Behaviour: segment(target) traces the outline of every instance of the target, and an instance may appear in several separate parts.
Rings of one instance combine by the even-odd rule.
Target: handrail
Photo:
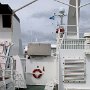
[[[57,66],[57,75],[59,70],[59,73],[60,71],[58,78],[56,79],[59,79],[59,82],[56,83],[60,85],[62,90],[64,90],[63,79],[62,81],[63,77],[61,67],[60,63],[61,65],[59,58],[60,60],[59,56],[60,58],[60,50],[58,49],[60,49],[62,44],[65,37],[65,33],[64,33],[62,38],[60,38],[60,34],[62,33],[58,32],[57,43],[57,52],[56,50],[57,61],[58,65]],[[60,43],[59,44],[59,42],[60,42]],[[58,88],[59,90],[59,87]]]
[[[1,78],[4,78],[0,81],[5,81],[5,77],[9,76],[8,77],[8,78],[12,78],[13,80],[13,75],[12,77],[13,73],[13,58],[8,56],[0,56],[1,57],[5,57],[3,58],[4,60],[5,61],[5,58],[10,58],[11,59],[10,68],[7,69],[5,66],[6,66],[6,62],[2,62],[0,64],[1,68],[0,69]]]

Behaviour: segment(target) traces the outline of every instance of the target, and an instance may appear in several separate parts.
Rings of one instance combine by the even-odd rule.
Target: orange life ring
[[[42,71],[39,69],[34,69],[33,72],[33,74],[32,74],[34,78],[38,78],[36,79],[41,78],[42,74]],[[39,73],[40,74],[36,75],[37,71]]]

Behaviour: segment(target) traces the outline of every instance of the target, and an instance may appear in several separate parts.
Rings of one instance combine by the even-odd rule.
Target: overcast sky
[[[61,4],[58,3],[53,0],[38,0],[38,1],[27,7],[21,10],[16,13],[20,19],[21,20],[21,24],[22,32],[25,31],[25,32],[29,30],[34,30],[47,32],[51,31],[49,32],[53,31],[54,27],[53,29],[54,26],[51,24],[55,22],[51,20],[50,21],[49,17],[52,16],[55,11],[57,11],[58,13],[60,6],[61,8]],[[32,1],[33,0],[1,0],[1,3],[8,3],[12,8],[13,9],[15,10],[20,7]],[[62,1],[68,2],[68,0],[64,0]]]
[[[50,33],[55,32],[55,31],[57,20],[61,20],[60,19],[56,19],[55,21],[49,19],[49,17],[53,15],[53,13],[55,13],[56,11],[56,13],[60,11],[58,10],[62,7],[64,7],[67,15],[68,7],[59,3],[54,1],[55,0],[38,0],[38,1],[21,10],[17,12],[16,13],[19,18],[20,18],[21,24],[21,29],[22,33],[27,34],[29,30],[30,31],[38,31],[46,33]],[[80,27],[82,30],[82,31],[86,28],[88,29],[85,29],[89,31],[90,29],[90,6],[86,6],[88,7],[83,7],[81,10],[80,26]],[[15,10],[24,5],[32,1],[33,0],[0,0],[1,3],[5,3],[10,5],[11,6],[13,10]],[[81,5],[85,4],[86,3],[90,2],[90,0],[81,0]],[[67,3],[68,3],[69,0],[59,0]],[[66,23],[65,21],[64,19],[64,23]],[[66,17],[65,18],[66,20]]]

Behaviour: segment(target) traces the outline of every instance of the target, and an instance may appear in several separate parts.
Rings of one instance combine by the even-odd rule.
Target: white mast
[[[58,78],[59,78],[59,87],[58,87],[58,90],[64,90],[63,75],[62,75],[61,60],[60,60],[60,50],[59,50],[60,48],[59,48],[61,45],[57,45],[57,48],[58,50],[57,50],[57,63],[59,64],[57,65],[58,66],[57,69],[59,70],[59,75],[58,75]],[[72,4],[65,4],[66,3],[60,2],[61,3],[65,5],[67,5],[76,9],[76,26],[78,27],[76,29],[77,29],[77,34],[76,35],[77,35],[77,38],[79,38],[79,25],[78,24],[79,24],[79,13],[78,12],[80,11],[78,9],[79,9],[79,6],[78,6],[78,0],[76,0],[76,2],[77,3],[76,6],[72,5]],[[64,15],[64,10],[63,10],[63,13],[60,13],[61,15],[58,15],[61,18],[61,26],[63,26],[63,17],[66,16]],[[57,44],[60,42],[60,40],[59,40],[60,39],[60,37],[59,38],[57,37]],[[61,43],[60,44],[62,43],[63,39],[61,39]],[[54,0],[57,1],[57,0]],[[60,46],[58,47],[58,46]],[[58,2],[59,2],[59,1]],[[59,42],[58,41],[59,41]],[[59,68],[59,69],[58,68]],[[58,74],[58,73],[57,74]]]
[[[79,5],[78,7],[79,3],[79,0],[76,0],[76,19],[77,31],[77,38],[79,38]]]
[[[67,31],[67,35],[71,38],[79,38],[79,13],[80,13],[79,11],[80,7],[79,9],[80,5],[79,7],[80,1],[81,0],[70,0],[69,3],[70,4],[67,4],[63,2],[62,2],[59,0],[54,0],[62,4],[69,6],[68,19]]]

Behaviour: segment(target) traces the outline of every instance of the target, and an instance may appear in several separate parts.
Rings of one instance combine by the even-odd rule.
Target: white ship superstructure
[[[58,1],[59,2],[65,5],[69,5],[68,20],[67,25],[63,25],[63,24],[61,19],[61,24],[57,30],[56,29],[57,39],[57,46],[55,46],[51,47],[51,44],[45,43],[37,43],[39,42],[33,43],[29,43],[27,47],[25,49],[25,53],[23,57],[23,55],[21,37],[20,25],[20,21],[15,12],[37,1],[37,0],[34,1],[20,8],[14,12],[7,4],[0,4],[0,90],[15,90],[15,88],[21,90],[28,88],[27,89],[31,88],[31,90],[38,90],[37,87],[42,87],[42,90],[90,90],[90,85],[89,87],[90,81],[90,69],[89,71],[90,65],[89,67],[90,61],[90,33],[84,33],[82,38],[80,38],[79,33],[79,21],[80,11],[80,7],[83,7],[89,5],[90,3],[80,6],[80,0],[70,0],[68,4]],[[64,13],[62,10],[61,15],[62,16],[58,15],[63,18]]]
[[[80,11],[80,7],[82,7],[87,5],[89,4],[86,4],[82,6],[80,6],[80,0],[70,0],[69,4],[67,5],[71,6],[69,8],[68,17],[67,30],[64,31],[62,39],[61,37],[60,37],[62,33],[62,32],[59,28],[58,32],[57,37],[57,56],[58,68],[57,66],[58,71],[57,75],[59,79],[58,78],[59,82],[58,84],[59,84],[58,90],[90,90],[90,69],[89,71],[90,65],[89,67],[90,61],[89,62],[90,58],[90,33],[85,32],[82,38],[79,37],[79,21]],[[62,24],[63,28],[65,27]]]
[[[51,44],[45,43],[40,43],[36,42],[38,43],[30,43],[29,42],[27,51],[24,52],[28,53],[26,55],[26,60],[27,58],[26,63],[26,82],[28,86],[33,85],[40,86],[38,85],[42,86],[46,86],[46,84],[48,84],[50,82],[54,82],[56,79],[55,80],[56,76],[56,50],[55,52],[56,48],[55,46],[51,48]],[[51,52],[52,50],[52,54]]]
[[[29,52],[25,52],[28,53],[26,56],[26,82],[28,86],[31,85],[43,85],[45,86],[44,90],[55,90],[53,89],[59,90],[90,90],[90,85],[89,87],[90,82],[89,73],[90,75],[89,68],[90,50],[90,33],[84,33],[82,38],[80,38],[79,26],[80,8],[86,6],[90,3],[80,6],[80,0],[70,0],[68,5],[66,3],[56,0],[54,0],[65,5],[69,6],[68,16],[68,20],[67,25],[63,25],[62,21],[61,20],[61,24],[59,27],[56,31],[57,35],[57,42],[56,53],[53,53],[50,55],[54,55],[56,54],[56,56],[50,56],[49,52],[45,52],[46,50],[49,51],[49,48],[47,47],[42,47],[42,44],[38,43],[30,44],[28,47]],[[63,18],[64,14],[64,11],[61,11],[60,17]],[[44,55],[43,53],[44,51]],[[53,68],[53,72],[52,70]],[[56,89],[55,87],[56,85]],[[57,88],[58,85],[58,89]],[[29,56],[31,57],[28,57]]]
[[[20,29],[20,21],[18,17],[17,18],[16,14],[13,14],[13,10],[6,4],[1,4],[0,2],[0,90],[15,90],[15,88],[26,88],[26,85],[24,77],[24,73],[22,65],[22,61],[23,63],[25,59],[24,59],[22,55],[22,50],[21,52],[22,48],[21,37],[20,32],[21,34]]]

